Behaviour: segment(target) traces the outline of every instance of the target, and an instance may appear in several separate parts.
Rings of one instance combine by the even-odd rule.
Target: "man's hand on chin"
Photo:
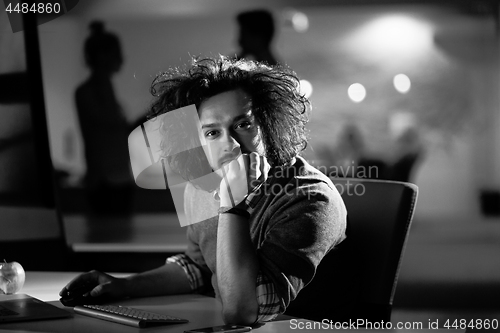
[[[234,207],[243,201],[249,193],[259,185],[267,180],[269,169],[270,171],[270,166],[265,157],[253,152],[249,154],[242,154],[236,159],[224,165],[221,169],[223,177],[221,181],[219,192],[220,202],[220,207]]]

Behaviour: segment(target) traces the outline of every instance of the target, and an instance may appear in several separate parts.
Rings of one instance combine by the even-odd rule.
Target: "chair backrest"
[[[348,224],[347,239],[326,255],[319,266],[312,282],[301,291],[296,299],[290,305],[285,314],[316,320],[327,318],[336,321],[363,319],[373,322],[389,321],[392,307],[400,264],[413,215],[417,197],[418,189],[414,184],[400,182],[368,179],[332,178],[333,182],[341,194],[348,211]]]

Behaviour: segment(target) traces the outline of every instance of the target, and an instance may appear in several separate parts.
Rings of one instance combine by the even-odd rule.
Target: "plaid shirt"
[[[257,278],[256,285],[257,303],[258,301],[259,306],[257,322],[269,321],[275,318],[279,314],[281,313],[280,299],[277,294],[273,283],[264,275],[259,271]],[[199,292],[204,286],[202,275],[198,267],[184,254],[180,254],[167,258],[166,263],[174,263],[182,267],[188,279],[191,288],[194,293]]]

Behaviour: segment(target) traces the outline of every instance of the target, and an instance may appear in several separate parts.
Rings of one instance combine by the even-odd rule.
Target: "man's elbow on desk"
[[[223,319],[226,324],[245,325],[251,325],[255,323],[257,319],[258,312],[258,308],[252,308],[248,306],[242,306],[238,307],[233,307],[229,308],[224,306],[222,313]]]

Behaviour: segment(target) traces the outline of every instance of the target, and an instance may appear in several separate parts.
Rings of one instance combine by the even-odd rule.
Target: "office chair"
[[[288,307],[285,315],[300,317],[319,321],[327,319],[339,322],[361,319],[372,322],[390,321],[392,306],[400,265],[416,202],[418,189],[414,184],[400,182],[368,179],[332,178],[334,184],[341,194],[348,211],[348,222],[347,239],[326,255],[318,267],[314,279],[300,292],[295,300]]]

